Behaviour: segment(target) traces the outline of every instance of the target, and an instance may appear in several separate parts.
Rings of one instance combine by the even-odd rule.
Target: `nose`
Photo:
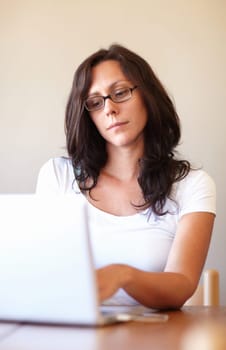
[[[114,115],[118,113],[118,105],[114,102],[112,100],[109,95],[105,99],[104,111],[105,111],[106,116],[110,116],[110,115],[114,114]]]

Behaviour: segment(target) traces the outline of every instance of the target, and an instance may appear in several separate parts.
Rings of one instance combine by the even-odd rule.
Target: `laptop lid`
[[[92,263],[92,258],[89,241],[86,202],[82,197],[73,195],[42,196],[36,195],[23,195],[1,194],[0,200],[0,320],[76,324],[94,324],[100,322],[94,269]]]
[[[98,296],[91,247],[89,237],[88,212],[87,202],[83,196],[63,195],[43,196],[32,194],[0,194],[0,321],[44,323],[72,325],[89,325],[94,326],[134,320],[153,322],[164,322],[168,319],[167,315],[156,314],[151,310],[140,305],[133,307],[99,307]]]

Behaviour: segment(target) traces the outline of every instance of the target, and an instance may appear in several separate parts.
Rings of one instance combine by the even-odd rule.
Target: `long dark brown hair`
[[[190,163],[185,160],[180,160],[175,158],[175,148],[178,144],[181,136],[180,125],[179,119],[173,104],[164,87],[148,63],[141,57],[135,53],[120,45],[112,45],[107,49],[101,49],[87,58],[78,68],[75,73],[72,87],[66,109],[65,126],[66,138],[68,155],[70,156],[74,170],[75,178],[82,192],[90,191],[96,186],[101,169],[103,168],[107,161],[106,142],[100,134],[91,119],[88,112],[84,107],[84,100],[86,99],[91,84],[92,72],[92,68],[103,61],[112,60],[119,62],[122,71],[129,80],[135,85],[139,86],[139,90],[148,113],[148,121],[144,131],[144,155],[139,161],[139,165],[140,169],[138,178],[138,182],[142,190],[144,199],[144,204],[138,208],[143,209],[151,207],[154,213],[158,215],[165,215],[164,207],[166,200],[170,196],[173,183],[180,180],[186,176],[190,169]],[[87,186],[87,179],[92,180],[91,185]]]

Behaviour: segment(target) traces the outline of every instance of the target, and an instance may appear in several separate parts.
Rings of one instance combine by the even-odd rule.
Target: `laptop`
[[[97,326],[119,322],[127,322],[133,320],[164,321],[168,319],[167,315],[155,313],[141,306],[137,307],[107,308],[103,311],[99,305],[91,247],[89,237],[87,201],[79,196],[71,195],[64,195],[42,196],[34,194],[0,194],[0,321],[69,325]]]

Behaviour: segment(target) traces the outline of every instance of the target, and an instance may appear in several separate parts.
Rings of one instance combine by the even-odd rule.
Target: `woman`
[[[177,114],[171,101],[164,88],[146,61],[138,55],[119,45],[113,45],[107,50],[99,50],[84,61],[77,69],[66,110],[65,124],[68,158],[53,158],[43,166],[40,172],[37,187],[37,193],[73,193],[78,196],[86,197],[90,215],[91,237],[98,284],[100,301],[117,304],[129,304],[140,303],[149,307],[162,309],[181,307],[196,289],[208,251],[215,215],[215,187],[211,178],[203,170],[192,170],[188,161],[180,160],[175,157],[175,150],[180,138],[180,126]]]

